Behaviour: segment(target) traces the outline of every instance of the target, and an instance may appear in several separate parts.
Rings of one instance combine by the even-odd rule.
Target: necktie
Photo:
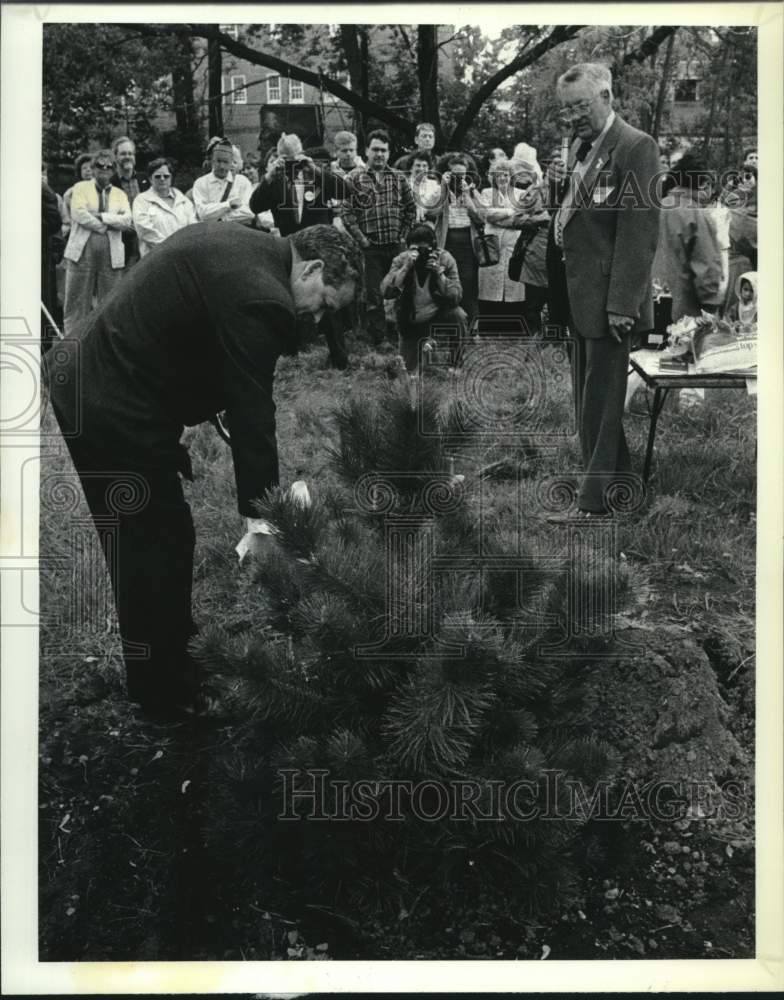
[[[575,156],[576,161],[582,163],[585,159],[592,147],[593,143],[586,140],[582,140],[577,150]]]
[[[593,144],[591,141],[581,140],[580,144],[575,153],[575,163],[583,163],[591,149]],[[555,242],[559,247],[563,247],[563,220],[560,208],[556,216],[556,223]],[[566,193],[564,201],[566,201],[570,192],[573,179],[574,163],[566,180]]]
[[[99,212],[103,213],[107,210],[106,207],[106,194],[107,188],[102,188],[104,189],[100,189],[99,196]]]

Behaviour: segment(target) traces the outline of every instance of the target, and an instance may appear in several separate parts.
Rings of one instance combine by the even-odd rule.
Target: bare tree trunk
[[[660,83],[651,130],[651,134],[654,139],[658,139],[661,126],[661,122],[668,88],[670,80],[673,48],[674,48],[675,34],[673,33],[669,37],[665,51]]]
[[[173,66],[172,79],[174,106],[177,129],[177,155],[182,161],[194,164],[200,162],[201,141],[199,120],[194,99],[192,60],[193,54],[192,39],[186,32],[179,32],[177,36],[177,52],[175,65]]]
[[[182,133],[189,133],[198,132],[198,121],[193,92],[192,54],[192,44],[190,36],[185,33],[178,33],[177,38],[178,55],[176,64],[173,68],[173,95],[175,103],[175,113],[178,131]]]
[[[210,136],[223,136],[222,86],[222,58],[220,42],[217,38],[210,38],[208,42],[208,86],[209,132]]]
[[[441,131],[438,85],[438,63],[437,26],[420,24],[418,28],[417,51],[417,72],[420,91],[421,120],[433,124],[436,131],[436,139],[440,146],[442,138]]]
[[[364,101],[369,101],[369,53],[368,30],[366,26],[359,26],[359,48],[360,70],[360,95]],[[363,121],[362,135],[360,137],[362,141],[360,148],[364,148],[365,143],[366,121],[366,117]]]
[[[704,155],[710,157],[710,144],[712,140],[718,102],[718,98],[721,81],[723,77],[728,57],[729,47],[725,42],[724,46],[719,70],[714,81],[714,85],[712,89],[711,99],[703,143],[703,149]]]
[[[341,44],[346,60],[351,88],[356,94],[361,94],[362,80],[362,75],[358,29],[358,24],[341,24],[339,28]],[[359,143],[361,149],[364,129],[364,117],[362,112],[358,107],[353,107],[354,129],[358,136]]]

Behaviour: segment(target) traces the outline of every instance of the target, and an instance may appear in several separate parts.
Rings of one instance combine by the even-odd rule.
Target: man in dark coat
[[[589,517],[608,513],[608,497],[619,475],[630,471],[630,459],[622,424],[631,335],[653,329],[652,268],[659,233],[659,199],[656,180],[660,170],[658,146],[652,137],[626,124],[612,109],[612,80],[607,66],[589,63],[575,65],[558,79],[557,88],[565,116],[571,121],[575,136],[569,156],[570,177],[562,202],[553,216],[548,257],[552,321],[561,322],[566,316],[574,341],[575,395],[584,472],[578,495],[578,510]]]
[[[189,508],[183,496],[179,475],[190,478],[189,461],[180,440],[184,425],[195,425],[226,409],[229,423],[239,510],[246,518],[258,517],[253,502],[279,481],[272,382],[278,355],[296,353],[295,318],[298,314],[320,315],[343,307],[354,297],[361,261],[350,239],[332,227],[313,227],[284,240],[238,226],[202,222],[175,233],[154,253],[141,260],[118,287],[61,346],[47,370],[51,400],[101,538],[115,596],[131,699],[156,716],[175,718],[201,708],[199,671],[187,651],[187,641],[196,632],[191,615],[191,583],[195,534]]]
[[[333,173],[329,167],[327,153],[320,162],[304,154],[299,136],[289,133],[278,142],[279,155],[271,159],[265,173],[250,197],[250,209],[256,214],[269,210],[282,237],[314,225],[331,225],[333,221],[331,202],[343,203],[350,187],[345,179]],[[330,364],[343,371],[349,366],[342,317],[326,314],[319,327],[327,342]]]

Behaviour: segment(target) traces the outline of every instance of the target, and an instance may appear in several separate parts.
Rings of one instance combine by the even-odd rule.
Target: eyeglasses
[[[156,180],[171,179],[172,175],[170,174],[163,174],[157,173],[152,175],[152,179]]]
[[[114,165],[110,163],[109,164],[105,163],[93,163],[93,169],[98,170],[113,170]]]
[[[592,99],[583,99],[570,106],[561,108],[559,112],[559,118],[564,121],[571,121],[586,114],[590,110],[592,103]]]

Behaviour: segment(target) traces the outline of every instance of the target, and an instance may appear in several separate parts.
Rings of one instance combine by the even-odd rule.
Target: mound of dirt
[[[619,777],[650,780],[696,782],[748,778],[751,771],[749,757],[730,731],[728,706],[722,697],[715,673],[706,654],[693,640],[668,630],[657,632],[629,632],[619,637],[628,649],[619,656],[585,668],[584,699],[580,712],[582,721],[588,721],[597,734],[615,748],[621,761]]]

